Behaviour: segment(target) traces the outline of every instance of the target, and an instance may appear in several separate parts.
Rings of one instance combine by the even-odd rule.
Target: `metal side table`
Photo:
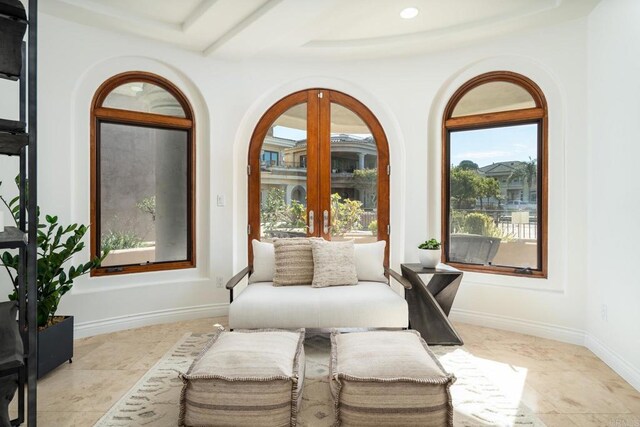
[[[435,269],[424,268],[421,264],[401,264],[402,276],[412,283],[412,289],[405,289],[405,298],[408,304],[409,312],[409,327],[418,331],[429,345],[464,345],[462,340],[448,318],[453,303],[463,276],[463,272],[450,266],[441,264]],[[427,284],[420,275],[431,275]]]

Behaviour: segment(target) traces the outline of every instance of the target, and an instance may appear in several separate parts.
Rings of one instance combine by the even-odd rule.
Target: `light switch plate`
[[[220,194],[218,195],[217,196],[217,206],[221,207],[225,206],[225,196],[221,194]]]

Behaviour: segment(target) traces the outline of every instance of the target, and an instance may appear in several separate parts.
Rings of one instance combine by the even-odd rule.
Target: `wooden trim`
[[[143,265],[128,265],[104,267],[100,267],[92,270],[91,277],[95,277],[115,275],[139,273],[159,271],[193,268],[196,266],[195,261],[188,261],[156,262]]]
[[[319,88],[315,88],[296,92],[280,100],[267,110],[257,124],[252,135],[248,155],[248,161],[251,171],[248,181],[248,220],[251,231],[248,236],[249,265],[252,265],[253,254],[251,240],[260,238],[260,153],[263,142],[268,130],[276,119],[290,108],[301,103],[307,103],[307,210],[313,209],[315,217],[314,228],[314,235],[331,239],[330,233],[323,233],[322,210],[327,209],[330,213],[331,166],[330,127],[330,103],[334,102],[351,110],[368,125],[377,144],[378,159],[378,239],[387,241],[385,252],[385,267],[389,265],[389,238],[386,227],[389,223],[389,176],[386,172],[389,164],[389,152],[387,139],[383,129],[376,117],[366,106],[350,96],[341,92]],[[319,97],[321,91],[323,96]]]
[[[546,272],[539,270],[531,270],[531,274],[518,273],[514,267],[496,266],[486,266],[475,264],[470,264],[447,261],[446,264],[450,266],[464,271],[473,272],[505,275],[517,277],[546,278]]]
[[[441,198],[441,227],[443,250],[442,261],[461,270],[523,277],[546,278],[548,274],[548,228],[547,224],[548,214],[548,109],[544,94],[537,84],[525,76],[507,71],[497,71],[480,75],[463,84],[453,95],[445,108],[442,121],[442,148],[441,167],[442,171]],[[448,257],[449,252],[450,180],[450,150],[449,139],[451,130],[478,129],[521,124],[528,122],[538,122],[538,172],[537,176],[538,224],[538,268],[531,270],[531,274],[518,273],[516,267],[492,266],[449,262]],[[536,103],[535,108],[465,116],[452,118],[452,113],[460,99],[471,90],[483,84],[496,81],[503,81],[515,84],[528,91]]]
[[[102,267],[91,270],[91,276],[98,276],[191,268],[196,267],[196,134],[193,110],[187,98],[173,83],[162,77],[150,73],[134,71],[117,75],[104,82],[97,90],[91,105],[90,117],[90,250],[92,258],[98,256],[101,230],[99,202],[100,198],[100,142],[99,127],[101,122],[181,130],[186,130],[188,139],[187,156],[188,191],[187,196],[187,229],[188,239],[186,260],[165,262],[158,262],[141,265],[129,265]],[[184,110],[186,118],[102,107],[103,100],[117,87],[128,82],[145,82],[160,86],[176,98]]]
[[[99,107],[94,110],[95,117],[101,120],[126,124],[143,125],[166,128],[177,129],[191,129],[193,125],[193,121],[189,119],[142,112],[123,110],[103,107]]]
[[[468,128],[489,127],[498,126],[501,124],[512,124],[515,122],[521,122],[541,119],[544,115],[544,108],[531,108],[519,110],[475,115],[465,116],[447,119],[444,123],[448,129],[457,130]]]
[[[331,227],[324,233],[324,211],[328,211],[328,223],[330,227],[332,222],[331,209],[331,201],[332,187],[331,176],[332,170],[331,147],[331,91],[327,90],[319,90],[316,92],[324,94],[319,100],[319,140],[318,144],[319,156],[319,200],[318,213],[319,227],[317,235],[327,240],[332,240]]]

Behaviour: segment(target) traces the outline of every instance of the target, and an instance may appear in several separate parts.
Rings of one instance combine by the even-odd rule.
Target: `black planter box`
[[[42,377],[60,365],[67,361],[72,361],[73,353],[74,320],[73,316],[64,316],[64,320],[38,332],[38,378]]]
[[[15,80],[19,78],[22,66],[22,43],[26,28],[26,15],[23,4],[18,0],[0,0],[0,77]]]

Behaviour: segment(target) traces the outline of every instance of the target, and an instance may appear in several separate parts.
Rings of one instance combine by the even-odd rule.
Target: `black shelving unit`
[[[4,232],[0,232],[0,249],[17,249],[20,254],[21,264],[18,276],[18,324],[24,346],[24,357],[22,362],[14,363],[10,366],[0,366],[0,376],[18,373],[18,417],[10,421],[12,425],[19,425],[27,421],[27,426],[37,426],[37,288],[36,284],[37,254],[37,77],[37,22],[38,0],[28,0],[28,17],[20,1],[15,0],[0,0],[0,36],[3,42],[19,37],[17,43],[3,43],[0,47],[0,79],[19,80],[19,95],[20,115],[19,120],[8,120],[0,118],[0,155],[19,157],[20,194],[20,222],[17,227],[6,227]],[[23,32],[19,28],[27,25],[27,42],[22,42]]]

